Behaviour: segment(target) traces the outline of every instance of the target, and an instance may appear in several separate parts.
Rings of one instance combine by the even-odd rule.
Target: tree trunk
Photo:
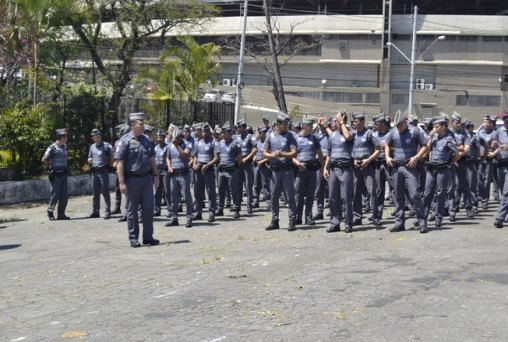
[[[288,112],[285,98],[282,80],[280,72],[280,68],[274,40],[273,35],[271,21],[271,12],[272,4],[271,0],[263,0],[263,4],[265,15],[266,25],[271,57],[273,66],[274,76],[274,92],[276,95],[276,100],[280,110],[286,113]]]

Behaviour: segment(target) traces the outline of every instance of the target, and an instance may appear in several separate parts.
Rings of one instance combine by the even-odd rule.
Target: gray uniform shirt
[[[44,155],[44,159],[50,160],[51,169],[56,171],[63,170],[68,168],[68,156],[67,145],[61,145],[55,142],[48,147]]]
[[[196,142],[193,151],[193,156],[197,156],[197,160],[198,164],[206,164],[213,160],[214,156],[218,151],[217,143],[211,138],[207,139],[201,139]]]
[[[369,157],[373,153],[375,148],[380,144],[375,138],[371,129],[365,129],[361,131],[356,130],[352,132],[354,139],[352,155],[352,158],[357,159],[364,159]]]
[[[90,147],[88,157],[92,159],[92,167],[105,167],[109,166],[110,159],[113,154],[112,146],[106,142],[102,142],[98,145],[94,143]]]
[[[505,150],[505,145],[508,145],[508,132],[505,127],[500,127],[497,131],[497,140],[499,151],[497,155],[497,159],[500,161],[508,161],[508,151]]]
[[[253,134],[244,133],[243,135],[239,135],[237,136],[237,140],[241,147],[241,152],[244,157],[250,154],[252,150],[256,145],[256,138]]]
[[[458,152],[458,147],[453,135],[446,134],[441,138],[436,134],[434,134],[432,142],[431,151],[431,155],[430,162],[449,162],[454,154]]]
[[[289,132],[282,134],[273,132],[268,135],[265,144],[264,149],[270,153],[277,150],[284,152],[290,152],[292,147],[297,148],[297,143],[293,134]],[[283,157],[275,158],[270,161],[270,165],[275,166],[280,166],[289,164],[291,161]]]
[[[301,162],[312,162],[316,161],[316,157],[317,151],[321,149],[320,141],[313,135],[311,134],[307,136],[303,136],[299,135],[297,137],[297,145],[298,143],[297,151],[298,153],[296,159]]]
[[[236,164],[237,156],[242,153],[241,147],[238,140],[231,139],[227,141],[223,139],[219,144],[220,161],[219,165],[227,166],[231,166]]]
[[[172,142],[166,147],[167,153],[167,158],[171,160],[171,167],[178,170],[186,168],[185,169],[189,167],[189,160],[181,157],[179,152],[176,146]],[[190,155],[191,149],[191,145],[187,140],[182,140],[179,145],[184,151]]]
[[[154,151],[155,149],[155,158],[157,169],[160,170],[167,169],[166,161],[167,151],[167,145],[164,143],[162,146],[159,144],[156,145]]]
[[[394,147],[394,160],[399,161],[405,161],[411,158],[417,154],[419,148],[427,143],[427,140],[421,130],[417,129],[413,127],[409,126],[404,132],[400,133],[397,128],[391,129],[386,139],[386,144]]]
[[[145,135],[141,135],[137,137],[131,132],[129,132],[122,137],[118,143],[115,153],[115,159],[124,161],[124,169],[125,173],[132,173],[136,175],[142,175],[151,171],[150,158],[155,156],[154,146],[152,141]]]
[[[344,162],[351,160],[354,140],[347,141],[343,135],[343,134],[336,130],[332,134],[329,138],[328,145],[328,155],[331,162]]]

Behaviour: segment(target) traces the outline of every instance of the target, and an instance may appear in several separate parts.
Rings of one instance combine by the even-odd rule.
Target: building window
[[[367,93],[366,96],[366,103],[380,103],[380,94],[378,93]]]
[[[459,36],[459,41],[478,41],[478,36]]]
[[[409,101],[409,96],[407,95],[394,95],[396,94],[392,95],[392,104],[400,104],[404,105],[405,104],[407,105]]]
[[[483,39],[483,41],[490,42],[497,42],[502,41],[502,37],[500,36],[484,36]]]
[[[456,98],[456,105],[459,106],[482,107],[500,107],[501,96],[486,96],[482,95],[474,96],[458,95]]]

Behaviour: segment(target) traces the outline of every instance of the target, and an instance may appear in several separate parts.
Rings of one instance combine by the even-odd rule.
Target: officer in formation
[[[91,136],[94,142],[89,148],[88,159],[88,163],[91,164],[92,183],[93,203],[93,208],[92,213],[87,217],[92,218],[96,218],[100,217],[100,196],[102,193],[105,203],[105,210],[104,219],[111,219],[111,203],[109,187],[109,168],[113,163],[113,147],[107,142],[103,141],[101,132],[97,129],[92,129]]]
[[[494,226],[501,229],[508,213],[508,183],[507,179],[508,175],[508,112],[503,115],[504,126],[498,129],[494,142],[495,151],[498,164],[497,163],[498,173],[498,183],[500,191],[500,196],[501,202],[496,217]]]
[[[145,116],[140,113],[132,113],[129,115],[130,127],[130,131],[121,138],[115,151],[114,157],[117,162],[117,169],[121,192],[127,196],[127,205],[126,212],[129,237],[131,247],[137,248],[141,246],[138,241],[139,237],[138,207],[141,207],[143,227],[143,239],[142,243],[148,245],[159,245],[159,240],[153,238],[154,191],[154,187],[158,188],[159,177],[156,165],[154,145],[147,135],[143,134],[145,130],[144,123]]]
[[[168,145],[165,140],[166,138],[166,133],[161,130],[157,132],[157,144],[155,147],[155,159],[159,181],[158,182],[158,186],[155,190],[155,209],[154,216],[161,216],[162,199],[164,198],[168,209],[168,213],[167,217],[169,217],[171,200],[170,195],[170,183],[167,162],[166,164],[167,149]]]
[[[67,139],[67,128],[56,129],[56,141],[47,148],[42,159],[42,163],[50,167],[50,171],[49,178],[51,186],[50,191],[50,199],[47,211],[48,217],[51,220],[68,220],[70,219],[65,213],[68,201],[68,162]],[[54,215],[54,210],[57,205],[58,202],[56,219]]]
[[[186,228],[192,227],[192,219],[193,209],[191,193],[191,186],[190,163],[192,148],[192,143],[184,139],[184,135],[180,133],[179,128],[171,124],[168,130],[169,143],[167,149],[166,161],[167,165],[170,182],[171,200],[171,205],[170,220],[165,226],[178,226],[178,216],[180,197],[183,194],[186,210]]]

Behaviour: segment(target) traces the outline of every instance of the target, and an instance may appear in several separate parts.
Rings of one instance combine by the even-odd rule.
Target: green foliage
[[[0,168],[6,168],[12,165],[12,160],[10,152],[7,150],[0,150]]]
[[[4,110],[0,112],[0,120],[2,124],[0,128],[1,145],[10,153],[10,166],[14,167],[16,178],[22,178],[25,173],[35,174],[40,172],[42,168],[40,160],[45,147],[43,142],[48,140],[47,131],[43,126],[43,118],[47,108],[43,105],[38,105],[34,107],[25,102],[21,101],[14,107]]]

